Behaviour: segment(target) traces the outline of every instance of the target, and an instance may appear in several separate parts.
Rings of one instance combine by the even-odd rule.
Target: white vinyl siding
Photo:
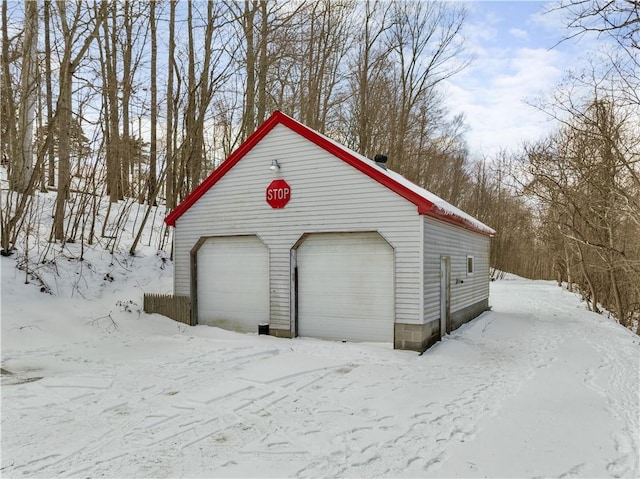
[[[244,332],[258,332],[258,324],[269,322],[269,313],[268,250],[256,236],[240,236],[238,237],[219,237],[207,239],[200,247],[197,253],[197,294],[198,323],[211,325]]]
[[[297,249],[298,291],[298,335],[337,340],[393,342],[394,335],[393,266],[394,253],[390,245],[378,233],[334,234],[314,234],[307,237]]]
[[[440,315],[440,256],[447,256],[451,257],[451,314],[488,298],[489,294],[489,237],[424,216],[424,317],[426,322],[438,319]],[[467,275],[467,260],[468,256],[473,256],[474,265],[474,271],[473,275]]]
[[[220,235],[257,235],[269,247],[270,261],[270,324],[273,329],[290,330],[290,264],[291,250],[304,233],[353,232],[378,232],[393,246],[395,253],[395,322],[421,324],[423,309],[421,301],[422,283],[422,217],[417,214],[416,206],[343,161],[282,125],[278,125],[270,132],[186,212],[176,221],[175,238],[175,294],[190,295],[190,252],[200,237]],[[265,195],[266,187],[276,178],[285,179],[291,188],[291,199],[284,209],[272,209],[266,202]],[[282,168],[276,175],[269,169],[275,157]]]

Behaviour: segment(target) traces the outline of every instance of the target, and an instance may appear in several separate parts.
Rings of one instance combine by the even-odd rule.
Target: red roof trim
[[[275,111],[264,123],[178,206],[166,217],[165,222],[168,226],[174,226],[177,219],[184,213],[217,182],[278,124],[283,125],[335,156],[339,158],[417,206],[418,213],[426,215],[487,236],[494,236],[465,219],[447,212],[438,207],[428,200],[409,188],[385,175],[378,167],[368,164],[355,157],[345,150],[318,133],[279,111]]]
[[[489,237],[493,237],[495,233],[490,233],[489,231],[481,229],[472,222],[466,219],[444,210],[437,206],[435,204],[429,212],[421,213],[434,218],[466,229]]]

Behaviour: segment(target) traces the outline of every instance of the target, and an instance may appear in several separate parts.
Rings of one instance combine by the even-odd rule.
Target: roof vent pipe
[[[386,163],[388,159],[386,155],[380,154],[376,154],[374,158],[374,160],[378,166],[385,170],[387,170]]]

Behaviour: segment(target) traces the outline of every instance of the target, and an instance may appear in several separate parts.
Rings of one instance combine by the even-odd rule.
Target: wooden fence
[[[144,294],[144,304],[143,308],[146,313],[156,313],[164,315],[176,321],[191,325],[191,302],[189,297],[185,296],[178,296],[162,294]]]

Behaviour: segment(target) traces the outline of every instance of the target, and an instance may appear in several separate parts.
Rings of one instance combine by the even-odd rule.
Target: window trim
[[[475,259],[473,255],[467,255],[466,258],[466,272],[467,276],[473,276],[475,271]]]

